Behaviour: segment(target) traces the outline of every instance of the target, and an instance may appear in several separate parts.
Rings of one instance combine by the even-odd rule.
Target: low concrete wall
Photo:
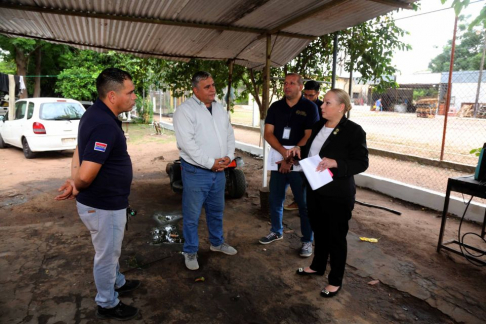
[[[263,156],[263,148],[254,145],[241,142],[237,141],[235,141],[235,147],[240,150],[250,154],[259,156]]]
[[[384,194],[393,197],[435,210],[442,211],[445,197],[445,193],[438,192],[410,185],[389,179],[371,175],[365,173],[355,176],[356,186],[367,188]],[[465,217],[467,219],[482,223],[485,213],[486,205],[472,202]],[[466,206],[462,199],[451,196],[448,211],[451,214],[462,218]],[[263,156],[263,149],[258,146],[236,141],[236,148],[242,151],[255,155]],[[161,126],[167,129],[173,130],[173,125],[167,123],[161,122]]]
[[[158,123],[162,126],[160,127],[162,127],[169,130],[174,131],[174,129],[173,124],[161,121],[161,122]]]
[[[371,175],[365,173],[354,176],[357,186],[368,188],[386,195],[423,206],[433,210],[442,211],[446,194],[410,185],[389,179]],[[486,205],[472,202],[465,217],[467,219],[482,223],[485,213]],[[458,217],[462,217],[466,206],[462,198],[450,197],[448,212]],[[469,195],[464,200],[469,201]]]

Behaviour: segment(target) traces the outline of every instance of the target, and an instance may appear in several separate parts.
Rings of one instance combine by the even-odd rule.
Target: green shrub
[[[136,107],[138,115],[140,116],[145,124],[149,124],[153,122],[153,104],[150,96],[146,96],[145,100],[139,96],[136,100]]]

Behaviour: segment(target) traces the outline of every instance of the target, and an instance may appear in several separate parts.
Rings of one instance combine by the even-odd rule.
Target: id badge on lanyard
[[[283,131],[283,134],[282,139],[288,139],[290,138],[291,128],[292,127],[285,127]]]

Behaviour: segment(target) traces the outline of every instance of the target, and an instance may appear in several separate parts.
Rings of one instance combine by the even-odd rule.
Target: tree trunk
[[[26,56],[23,50],[17,47],[16,46],[15,53],[15,61],[17,68],[17,75],[25,76],[24,77],[24,82],[27,88],[27,80],[26,78],[25,78],[27,70],[28,62],[28,56]],[[27,91],[27,89],[19,96],[21,99],[29,97],[28,96]]]
[[[42,53],[41,48],[40,46],[35,49],[35,75],[36,75],[34,79],[34,90],[33,97],[40,97],[41,93],[41,76],[40,78],[41,72],[41,57]]]

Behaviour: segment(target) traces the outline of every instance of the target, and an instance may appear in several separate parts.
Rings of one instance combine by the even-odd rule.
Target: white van
[[[86,109],[77,100],[57,98],[28,98],[19,100],[15,104],[14,118],[9,121],[9,114],[0,117],[0,148],[4,148],[9,145],[22,148],[25,156],[28,159],[35,157],[35,152],[70,150],[75,149],[77,142],[77,138],[79,122]]]

